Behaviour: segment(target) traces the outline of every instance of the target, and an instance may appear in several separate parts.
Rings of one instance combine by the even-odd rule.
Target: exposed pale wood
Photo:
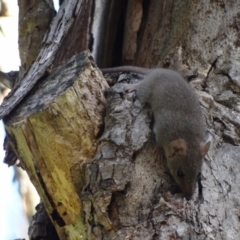
[[[38,83],[31,92],[5,120],[6,128],[8,135],[14,144],[14,147],[25,167],[31,180],[35,186],[45,206],[47,211],[53,222],[61,239],[85,239],[85,229],[81,212],[82,208],[81,200],[77,193],[80,192],[83,186],[84,173],[84,167],[86,163],[91,162],[96,151],[97,144],[96,139],[103,120],[105,102],[104,93],[108,86],[100,71],[96,67],[88,51],[76,56],[67,63],[56,70],[52,75]],[[77,185],[72,172],[78,175]]]

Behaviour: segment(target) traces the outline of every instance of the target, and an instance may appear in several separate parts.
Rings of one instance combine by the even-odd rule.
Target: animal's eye
[[[178,176],[182,178],[184,175],[183,171],[182,170],[178,170],[177,173]]]

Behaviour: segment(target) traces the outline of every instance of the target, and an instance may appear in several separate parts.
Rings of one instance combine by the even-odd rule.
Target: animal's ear
[[[186,143],[184,139],[179,138],[179,139],[172,141],[168,144],[167,149],[167,156],[171,158],[177,155],[177,156],[181,157],[185,157],[187,154],[187,147]]]
[[[200,153],[203,158],[207,153],[210,147],[211,141],[207,141],[209,142],[204,142],[200,143]]]

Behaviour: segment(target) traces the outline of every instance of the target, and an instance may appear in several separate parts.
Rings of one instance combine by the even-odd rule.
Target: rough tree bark
[[[85,6],[91,6],[90,1],[83,1],[74,8],[69,7],[76,1],[64,1],[46,36],[39,54],[41,61],[37,58],[19,85],[4,103],[0,110],[1,117],[5,117],[6,128],[16,152],[25,164],[26,168],[41,196],[47,212],[61,239],[240,239],[239,204],[239,149],[240,137],[238,129],[240,125],[239,108],[239,67],[240,3],[236,1],[191,1],[187,0],[165,1],[140,1],[135,0],[123,1],[122,7],[116,7],[118,1],[106,1],[95,5],[95,14],[86,14],[93,18],[93,51],[97,64],[103,66],[126,63],[147,67],[166,67],[177,70],[191,82],[199,97],[208,127],[213,139],[211,149],[205,159],[202,171],[203,199],[199,201],[197,191],[192,200],[186,201],[179,192],[174,194],[172,178],[167,174],[163,156],[155,150],[151,132],[151,113],[129,94],[124,93],[124,84],[139,80],[135,75],[117,74],[117,80],[107,92],[105,101],[102,91],[108,87],[92,60],[85,66],[77,61],[78,57],[70,57],[88,47],[82,43],[82,50],[77,44],[77,37],[73,38],[78,47],[76,52],[71,48],[64,56],[64,50],[78,24],[78,18],[72,18],[69,24],[60,24],[71,16],[70,9],[75,9],[75,16]],[[99,133],[96,129],[84,146],[85,135],[100,125],[103,118],[102,112],[97,109],[98,104],[105,106],[104,131]],[[29,109],[31,98],[36,102],[50,86],[55,91],[46,92],[47,100],[33,111]],[[35,85],[38,80],[53,63],[58,67],[60,62],[66,62],[41,83]],[[90,114],[78,114],[81,103],[95,99],[95,103],[85,110],[94,112],[94,117]],[[67,84],[57,83],[57,79],[69,79],[67,72],[76,76],[76,82],[71,81]],[[80,88],[74,89],[86,80],[85,75],[89,80],[86,85],[89,92],[82,94]],[[99,117],[97,122],[91,122],[91,127],[85,129],[85,116],[92,118]],[[80,36],[86,38],[91,21],[86,25]],[[49,139],[37,141],[45,137],[43,127],[51,133]],[[71,130],[60,127],[65,120],[72,126]],[[53,30],[58,29],[55,24],[63,29],[61,37]],[[53,32],[59,41],[56,47],[54,41]],[[98,87],[96,91],[90,92],[95,83]],[[64,91],[60,91],[62,84],[66,87]],[[92,144],[93,151],[87,149]],[[58,183],[57,188],[53,188],[53,184]],[[28,94],[32,86],[34,91]],[[45,124],[36,124],[41,120]],[[73,87],[73,93],[68,96]]]

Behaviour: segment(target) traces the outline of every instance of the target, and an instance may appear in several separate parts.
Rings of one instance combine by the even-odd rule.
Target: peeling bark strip
[[[43,42],[43,46],[38,56],[23,79],[22,78],[21,84],[17,84],[8,96],[4,101],[0,107],[0,118],[2,118],[8,114],[27,94],[33,87],[40,78],[45,74],[47,70],[51,65],[56,53],[59,49],[63,40],[68,33],[68,31],[72,25],[75,14],[81,6],[83,0],[74,0],[70,1],[65,1],[59,10],[58,14],[54,19],[50,27],[49,32],[45,36]]]
[[[81,54],[73,57],[70,61],[63,66],[59,67],[52,75],[38,83],[21,103],[5,119],[5,124],[8,135],[13,140],[14,146],[20,158],[24,164],[27,172],[31,180],[35,186],[44,204],[48,213],[51,218],[60,237],[70,229],[76,230],[76,232],[71,230],[71,234],[77,233],[84,236],[84,231],[83,220],[81,214],[81,202],[78,196],[77,192],[81,192],[83,183],[79,181],[76,187],[72,174],[73,168],[78,170],[78,178],[83,178],[82,174],[84,165],[92,160],[95,154],[97,145],[96,140],[102,122],[105,103],[105,99],[103,93],[108,86],[100,71],[97,68],[89,52],[86,51]],[[82,239],[80,238],[68,238],[64,237],[60,239]]]

